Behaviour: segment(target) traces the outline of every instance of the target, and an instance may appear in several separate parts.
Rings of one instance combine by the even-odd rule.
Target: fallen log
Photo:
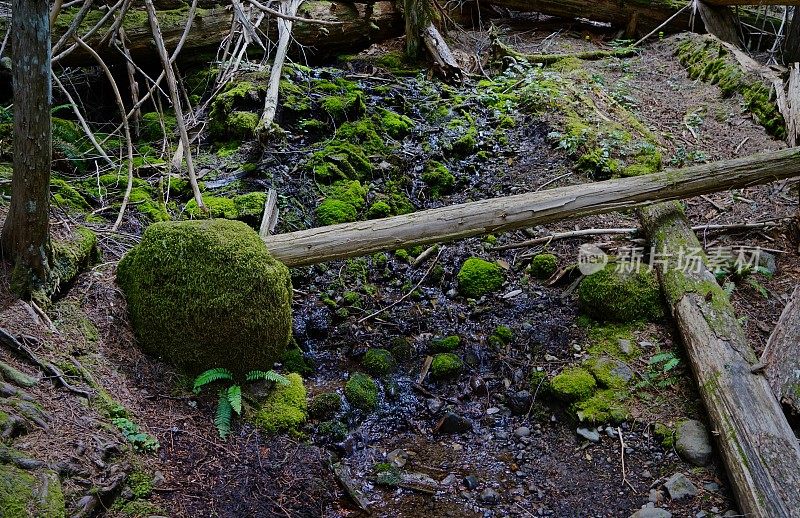
[[[295,22],[292,33],[293,40],[304,47],[301,53],[295,44],[295,54],[317,59],[343,52],[353,52],[374,42],[399,36],[403,31],[402,17],[392,1],[380,0],[370,4],[308,0],[301,5],[297,15],[303,18],[339,23],[337,25]],[[193,25],[184,44],[185,51],[180,56],[180,62],[206,62],[214,59],[218,45],[229,32],[232,24],[233,10],[223,5],[197,9]],[[156,50],[147,20],[144,4],[130,7],[123,22],[129,52],[135,61],[150,62]],[[189,7],[185,6],[172,10],[159,10],[157,15],[166,47],[171,53],[182,37],[189,15]],[[87,42],[107,63],[122,62],[124,58],[118,50],[102,42],[113,21],[112,16]],[[66,31],[78,10],[71,8],[62,11],[53,30],[53,41],[57,41]],[[57,61],[64,65],[93,65],[92,57],[80,49],[75,50]],[[100,9],[92,9],[81,24],[77,34],[82,35],[100,19]],[[266,34],[274,41],[278,39],[276,22],[271,21]],[[0,19],[0,30],[5,30],[5,21]]]
[[[422,211],[383,219],[341,224],[270,236],[264,241],[272,254],[288,266],[301,266],[388,250],[447,241],[485,234],[507,231],[560,220],[616,211],[649,204],[658,201],[679,199],[737,187],[742,187],[800,175],[800,148],[791,148],[743,158],[654,173],[637,177],[625,178],[479,201]]]
[[[687,252],[702,249],[678,203],[665,203],[640,210],[640,220],[659,258],[656,268],[662,288],[681,336],[705,406],[741,512],[744,516],[761,517],[798,517],[800,511],[800,445],[766,379],[751,370],[757,359],[748,344],[727,296],[718,284],[701,254],[696,265],[681,266]]]
[[[770,385],[775,396],[779,402],[791,408],[793,413],[800,414],[800,286],[797,286],[792,294],[768,340],[767,344],[760,360],[764,374]]]
[[[433,24],[429,24],[423,31],[422,38],[428,54],[433,62],[434,70],[443,80],[447,81],[460,82],[463,78],[463,72],[452,53],[448,45],[438,30]]]

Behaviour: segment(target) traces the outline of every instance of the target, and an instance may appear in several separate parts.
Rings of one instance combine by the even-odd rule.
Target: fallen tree
[[[770,336],[761,358],[765,376],[769,383],[778,401],[791,408],[794,413],[800,414],[800,285],[794,291],[784,309],[776,326]]]
[[[765,378],[752,371],[756,360],[755,353],[748,345],[730,302],[700,254],[697,265],[681,267],[681,254],[692,250],[701,251],[701,246],[678,204],[666,203],[640,210],[640,219],[654,249],[660,254],[657,269],[662,288],[681,336],[705,406],[741,512],[745,516],[764,517],[784,517],[797,516],[800,509],[800,446]]]
[[[800,175],[800,148],[791,148],[743,158],[654,173],[637,177],[625,178],[473,202],[370,221],[341,224],[270,236],[265,241],[271,254],[288,266],[300,266],[368,254],[381,251],[459,239],[477,235],[507,231],[554,221],[616,211],[649,204],[658,201],[679,199],[737,187],[742,187]]]

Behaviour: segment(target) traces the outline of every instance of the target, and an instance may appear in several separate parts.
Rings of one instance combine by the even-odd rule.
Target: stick
[[[152,0],[145,0],[149,19],[153,35],[166,77],[175,114],[179,131],[181,142],[184,148],[184,153],[187,164],[188,174],[194,197],[199,209],[205,213],[207,210],[204,204],[200,193],[194,168],[190,145],[177,88],[174,72],[172,68],[172,64],[165,48],[156,13]]]
[[[341,21],[324,20],[299,17],[294,14],[288,14],[288,13],[272,9],[262,4],[256,0],[246,0],[259,10],[287,21],[293,21],[314,24],[334,26],[345,24]]]
[[[269,189],[267,198],[265,205],[259,232],[260,237],[263,239],[272,234],[276,225],[278,220],[277,201],[277,192],[273,189]]]

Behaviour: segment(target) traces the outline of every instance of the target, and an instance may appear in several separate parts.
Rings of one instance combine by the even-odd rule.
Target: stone
[[[698,493],[698,489],[694,485],[686,476],[681,473],[674,473],[664,484],[665,487],[671,499],[676,500],[695,497]]]
[[[492,505],[499,503],[500,498],[498,493],[494,489],[488,488],[481,493],[479,498],[481,502],[485,504]]]
[[[445,478],[440,481],[440,484],[444,486],[449,486],[453,485],[456,481],[457,479],[456,475],[451,473],[452,474],[448,474]]]
[[[663,501],[664,497],[664,496],[663,492],[656,489],[651,489],[649,493],[648,501],[653,503],[655,504],[659,504]]]
[[[595,443],[599,442],[600,438],[599,433],[595,430],[591,430],[587,428],[579,428],[575,431],[579,436],[591,442]]]
[[[697,466],[706,466],[711,461],[712,449],[709,436],[704,425],[700,422],[696,420],[688,420],[679,424],[676,429],[676,437],[675,448],[681,458],[690,463]]]
[[[715,492],[720,490],[720,487],[718,483],[714,482],[708,482],[703,485],[703,486],[706,491],[708,491]]]
[[[621,352],[625,355],[629,355],[633,353],[633,347],[631,341],[627,339],[619,339],[618,344]]]
[[[631,515],[629,518],[671,518],[672,514],[668,511],[664,509],[653,507],[644,507]]]
[[[473,427],[471,421],[452,412],[448,412],[437,424],[434,429],[434,433],[441,433],[450,434],[463,433],[471,431]]]
[[[398,468],[402,468],[407,462],[408,455],[406,451],[402,449],[396,449],[391,452],[387,454],[387,461],[394,466]]]
[[[774,254],[762,250],[758,250],[757,254],[758,258],[758,266],[767,272],[771,276],[776,274],[777,272],[776,258]]]
[[[524,415],[529,411],[531,403],[531,393],[526,390],[521,390],[515,392],[508,397],[508,405],[514,415]]]
[[[478,486],[478,478],[473,475],[469,475],[464,478],[463,482],[465,487],[469,490],[473,490],[477,488]]]
[[[519,438],[527,437],[530,436],[531,432],[529,428],[524,426],[520,426],[522,427],[518,427],[514,432],[514,435]]]

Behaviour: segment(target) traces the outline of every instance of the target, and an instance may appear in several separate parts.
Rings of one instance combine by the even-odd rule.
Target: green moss
[[[242,136],[242,134],[253,121],[258,122],[258,116],[253,113],[250,113],[246,110],[263,108],[261,99],[267,89],[265,85],[248,81],[233,81],[221,93],[217,95],[211,105],[209,116],[209,130],[213,138],[225,141]]]
[[[608,389],[597,392],[589,398],[575,403],[574,408],[577,416],[580,420],[598,424],[600,423],[619,422],[629,419],[630,414],[625,401],[628,397],[626,392]]]
[[[215,367],[227,367],[240,377],[254,369],[267,370],[281,358],[291,334],[291,284],[288,269],[270,256],[259,235],[243,222],[214,220],[156,223],[147,228],[140,243],[124,256],[117,267],[117,281],[125,294],[132,323],[140,347],[194,374]]]
[[[252,192],[237,196],[233,199],[235,208],[238,214],[238,218],[260,218],[263,213],[266,201],[267,201],[267,193],[261,192]]]
[[[669,449],[673,449],[675,442],[675,433],[674,429],[662,423],[656,423],[654,426],[654,434],[664,448]]]
[[[357,220],[357,211],[353,206],[343,201],[334,199],[326,199],[316,208],[316,217],[320,225],[324,226],[355,221]]]
[[[159,199],[157,201],[152,193],[152,188],[146,187],[137,187],[132,189],[129,199],[130,206],[134,207],[138,212],[145,215],[151,222],[161,222],[170,220],[170,216],[163,201]]]
[[[493,332],[492,336],[497,337],[498,340],[504,344],[509,344],[513,339],[513,332],[508,326],[500,325]]]
[[[306,391],[301,376],[296,373],[291,373],[286,376],[289,381],[288,385],[276,384],[273,389],[261,404],[254,418],[255,424],[266,433],[288,432],[294,434],[299,433],[299,427],[306,421],[307,413]]]
[[[477,141],[478,137],[478,132],[474,121],[471,116],[466,116],[462,119],[456,119],[448,125],[452,128],[457,128],[463,133],[451,143],[450,147],[456,155],[464,157],[473,154],[477,151],[478,145]]]
[[[397,139],[401,138],[409,134],[413,129],[415,125],[414,121],[408,117],[386,109],[379,108],[377,114],[379,118],[381,128],[391,137]]]
[[[151,475],[142,471],[133,471],[128,477],[127,484],[135,498],[146,498],[151,494],[153,487],[153,479]]]
[[[375,376],[384,376],[392,372],[396,365],[395,360],[390,351],[380,348],[370,348],[365,354],[362,361],[362,365],[366,371]]]
[[[488,293],[495,291],[501,287],[504,281],[504,277],[502,269],[497,264],[473,257],[465,261],[457,275],[458,285],[458,289],[461,294],[467,297],[474,298],[478,298]]]
[[[313,370],[306,360],[302,351],[302,350],[297,347],[291,347],[286,349],[282,358],[281,363],[285,371],[297,373],[303,375],[313,372]]]
[[[551,393],[551,386],[549,377],[547,373],[543,371],[537,371],[535,370],[531,372],[530,379],[530,390],[531,394],[536,394],[537,397],[546,396]]]
[[[345,291],[342,296],[342,301],[346,304],[352,306],[360,306],[362,301],[359,293],[354,291]]]
[[[255,131],[261,118],[257,114],[247,111],[234,111],[226,118],[226,137],[230,139],[241,140],[252,138],[255,134]]]
[[[412,258],[411,257],[406,249],[398,249],[394,251],[394,253],[395,257],[401,261],[405,262],[409,262]]]
[[[348,122],[341,125],[336,132],[336,137],[341,140],[356,145],[366,154],[379,154],[385,150],[386,146],[383,139],[376,131],[376,125],[375,121],[369,118],[365,118],[352,122]]]
[[[336,420],[329,420],[320,423],[316,431],[321,435],[329,438],[334,441],[342,441],[347,437],[348,429],[346,425],[340,421]]]
[[[548,279],[557,271],[557,259],[555,255],[546,253],[534,256],[528,269],[529,273],[533,276],[539,279]]]
[[[122,514],[127,517],[136,518],[147,518],[153,516],[160,516],[166,514],[160,507],[145,499],[136,499],[125,503],[121,509]]]
[[[374,380],[365,374],[361,373],[353,373],[345,385],[344,394],[351,406],[364,411],[370,412],[377,408],[378,400],[378,387]]]
[[[595,179],[602,180],[617,176],[622,169],[622,165],[620,161],[611,157],[609,148],[596,147],[579,156],[576,164],[578,169],[588,174]]]
[[[590,397],[594,391],[596,384],[595,378],[586,369],[579,367],[575,367],[564,370],[553,378],[550,383],[553,393],[565,401],[577,401],[584,400]]]
[[[432,199],[437,199],[443,194],[450,192],[455,185],[455,176],[449,171],[445,165],[437,161],[429,160],[425,165],[421,178],[428,188]]]
[[[160,140],[164,137],[164,133],[170,135],[175,129],[177,125],[177,120],[174,115],[165,113],[163,116],[157,112],[150,112],[142,114],[139,128],[141,138],[147,141],[153,141]],[[162,119],[164,127],[162,129]]]
[[[341,410],[342,402],[340,395],[335,392],[325,392],[319,394],[312,399],[309,408],[309,416],[317,420],[327,420],[331,419]]]
[[[617,265],[611,262],[602,270],[586,277],[581,282],[578,289],[579,307],[587,315],[598,320],[629,322],[640,320],[655,321],[663,316],[659,283],[654,272],[644,268],[631,272],[616,271]]]
[[[388,487],[396,487],[401,483],[402,479],[400,469],[390,463],[383,462],[385,463],[379,463],[375,465],[375,481],[376,485]]]
[[[366,107],[363,92],[359,91],[352,91],[339,95],[327,96],[321,99],[320,106],[336,123],[346,119],[355,119],[366,111]]]
[[[433,358],[430,368],[431,377],[438,380],[454,378],[460,374],[463,368],[463,362],[455,353],[438,353]]]
[[[50,188],[52,197],[55,204],[59,207],[70,210],[87,211],[91,208],[82,195],[73,187],[68,183],[62,179],[53,177],[50,181]]]
[[[338,180],[359,180],[369,177],[372,173],[372,165],[365,155],[362,149],[356,145],[348,142],[332,141],[325,145],[322,150],[313,153],[306,166],[314,175],[317,181],[329,183]]]
[[[459,336],[452,335],[445,337],[431,340],[429,348],[431,352],[437,353],[452,352],[460,346],[461,340]]]
[[[282,79],[279,84],[279,97],[282,110],[287,110],[295,115],[304,114],[311,111],[312,107],[308,88],[305,88],[287,79]],[[306,126],[307,130],[310,127]]]
[[[193,218],[214,218],[237,219],[238,213],[234,201],[230,198],[207,195],[202,195],[202,200],[208,212],[204,213],[198,206],[194,199],[190,200],[186,205],[185,210],[188,215]]]
[[[81,271],[99,260],[100,254],[97,245],[97,235],[89,229],[84,227],[76,227],[69,239],[52,239],[53,261],[51,267],[51,293],[55,291],[59,286],[74,280]]]
[[[392,210],[390,205],[384,201],[380,200],[371,205],[367,212],[367,217],[370,219],[375,219],[384,218],[392,215]]]
[[[4,518],[27,518],[33,516],[40,518],[61,518],[65,516],[65,504],[60,481],[57,475],[49,470],[34,474],[9,464],[0,464],[0,512]]]
[[[578,324],[587,329],[588,343],[584,348],[592,355],[597,356],[606,355],[624,360],[637,357],[641,354],[639,349],[636,345],[636,339],[634,333],[642,324],[636,323],[627,323],[621,324],[611,323],[599,324],[584,316],[578,317]],[[620,340],[628,341],[630,352],[624,354],[620,347]]]
[[[586,361],[585,365],[600,384],[608,388],[621,388],[626,386],[628,382],[621,374],[625,368],[623,364],[618,360],[606,357],[593,357]]]

